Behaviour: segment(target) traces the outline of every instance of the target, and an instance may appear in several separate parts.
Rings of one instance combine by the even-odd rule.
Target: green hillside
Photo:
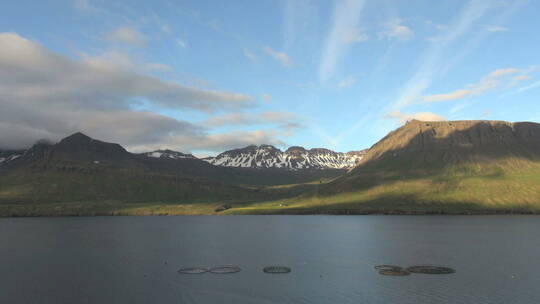
[[[540,125],[532,123],[511,123],[495,121],[472,121],[426,122],[413,121],[389,134],[373,146],[358,166],[343,175],[341,171],[320,171],[246,170],[213,166],[198,160],[167,161],[140,157],[129,153],[118,146],[102,145],[85,147],[84,153],[77,152],[80,142],[64,146],[62,142],[52,147],[37,147],[36,151],[20,158],[20,164],[0,175],[0,216],[42,215],[193,214],[367,214],[375,213],[402,214],[540,213]],[[90,160],[100,158],[99,166]],[[78,138],[88,144],[88,139]]]
[[[414,121],[391,133],[371,148],[365,158],[355,169],[327,184],[322,185],[314,192],[290,199],[247,205],[240,209],[228,211],[243,213],[386,213],[395,214],[435,213],[456,214],[479,213],[521,213],[540,212],[540,125],[528,123],[511,123],[487,121],[437,122],[424,122]]]

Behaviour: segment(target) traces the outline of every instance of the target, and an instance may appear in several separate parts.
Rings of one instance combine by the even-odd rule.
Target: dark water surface
[[[290,303],[505,303],[540,303],[540,217],[529,216],[299,216],[180,216],[176,217],[1,218],[0,220],[0,303]],[[455,268],[457,273],[449,275],[427,275],[415,274],[405,277],[380,276],[373,268],[376,264],[389,264],[408,266],[416,264],[440,264]],[[242,267],[242,272],[228,275],[207,274],[197,275],[179,275],[177,269],[188,266],[215,266],[224,264],[236,264]],[[292,268],[290,275],[263,274],[262,268],[268,265],[285,265]]]

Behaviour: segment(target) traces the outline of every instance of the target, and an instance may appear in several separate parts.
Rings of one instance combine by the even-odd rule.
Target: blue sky
[[[0,116],[1,148],[18,148],[40,138],[58,139],[79,130],[101,139],[119,142],[135,152],[163,147],[203,155],[211,155],[229,148],[266,143],[284,147],[298,145],[346,151],[367,148],[408,119],[439,120],[488,119],[514,121],[540,121],[540,38],[538,34],[540,5],[537,1],[508,0],[372,1],[351,0],[333,1],[286,0],[230,1],[108,1],[92,0],[58,1],[23,1],[4,2],[0,17],[0,88],[0,104],[5,110]]]

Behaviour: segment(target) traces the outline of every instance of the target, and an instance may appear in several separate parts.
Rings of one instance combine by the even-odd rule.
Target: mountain
[[[140,154],[130,153],[118,144],[100,141],[80,133],[75,133],[54,144],[42,141],[23,151],[0,151],[0,215],[50,215],[83,214],[114,214],[120,212],[135,213],[142,209],[144,214],[157,212],[157,205],[168,214],[172,209],[176,213],[212,213],[214,209],[224,210],[223,204],[230,202],[238,203],[282,197],[292,191],[288,188],[267,189],[267,186],[311,182],[334,177],[343,174],[343,170],[313,170],[291,171],[274,169],[260,170],[249,168],[233,168],[216,166],[187,154],[168,150],[161,150]]]
[[[352,213],[486,213],[517,213],[540,212],[540,124],[527,122],[512,123],[501,121],[453,121],[431,122],[411,121],[389,134],[371,147],[356,167],[344,175],[321,187],[311,196],[292,199],[290,205],[298,213]]]
[[[348,169],[354,167],[359,160],[361,160],[366,151],[358,151],[345,153],[335,152],[327,149],[317,148],[307,150],[302,147],[294,146],[289,148],[284,152],[270,145],[251,145],[244,148],[231,150],[222,153],[215,157],[205,158],[204,160],[212,164],[219,166],[250,168],[272,168],[293,170],[306,169]]]
[[[306,149],[294,146],[283,152],[270,145],[252,146],[223,153],[214,159],[204,161],[179,152],[160,150],[144,154],[133,154],[116,144],[99,141],[79,133],[70,136],[55,144],[40,142],[25,151],[0,151],[0,215],[176,214],[206,214],[215,212],[237,214],[318,214],[322,213],[343,214],[435,214],[540,213],[540,124],[525,122],[514,123],[499,121],[457,121],[431,122],[411,121],[387,135],[365,152],[339,154],[325,149]],[[339,157],[363,157],[352,170],[320,169],[338,165]],[[221,167],[210,164],[214,160],[223,160]]]

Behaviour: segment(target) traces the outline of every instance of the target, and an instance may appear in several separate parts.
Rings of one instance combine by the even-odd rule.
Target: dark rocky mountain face
[[[540,124],[532,123],[513,123],[501,121],[454,121],[432,122],[411,121],[404,126],[390,133],[371,148],[355,170],[363,170],[360,168],[385,161],[399,162],[420,167],[433,163],[448,164],[478,161],[482,159],[492,159],[510,157],[533,159],[540,159]]]
[[[235,168],[215,166],[192,155],[170,150],[160,150],[139,154],[130,153],[120,145],[93,139],[81,133],[76,133],[65,138],[56,144],[44,142],[38,142],[26,151],[0,151],[0,174],[18,173],[27,174],[39,173],[43,174],[72,173],[89,174],[98,176],[105,175],[113,176],[117,174],[138,176],[138,178],[150,178],[158,180],[161,178],[172,179],[182,178],[191,180],[195,183],[200,183],[204,180],[227,184],[269,184],[296,183],[330,177],[334,177],[343,173],[339,170],[325,173],[311,172],[297,173],[278,170],[267,170],[261,171],[250,168]],[[271,146],[264,146],[262,148],[274,153],[280,151]],[[252,145],[245,150],[255,150],[260,148]]]
[[[57,144],[52,147],[54,155],[58,157],[66,157],[74,160],[87,161],[115,161],[124,160],[130,157],[131,153],[127,152],[123,147],[118,144],[105,142],[93,139],[81,133],[76,133],[63,139]]]
[[[306,169],[348,169],[354,167],[359,160],[363,157],[364,153],[363,151],[344,153],[335,152],[327,149],[317,148],[307,150],[302,147],[294,146],[289,148],[284,152],[270,145],[264,145],[258,146],[253,145],[240,149],[236,149],[224,152],[215,157],[207,158],[205,160],[214,165],[230,167],[257,168],[273,168],[293,170]]]

